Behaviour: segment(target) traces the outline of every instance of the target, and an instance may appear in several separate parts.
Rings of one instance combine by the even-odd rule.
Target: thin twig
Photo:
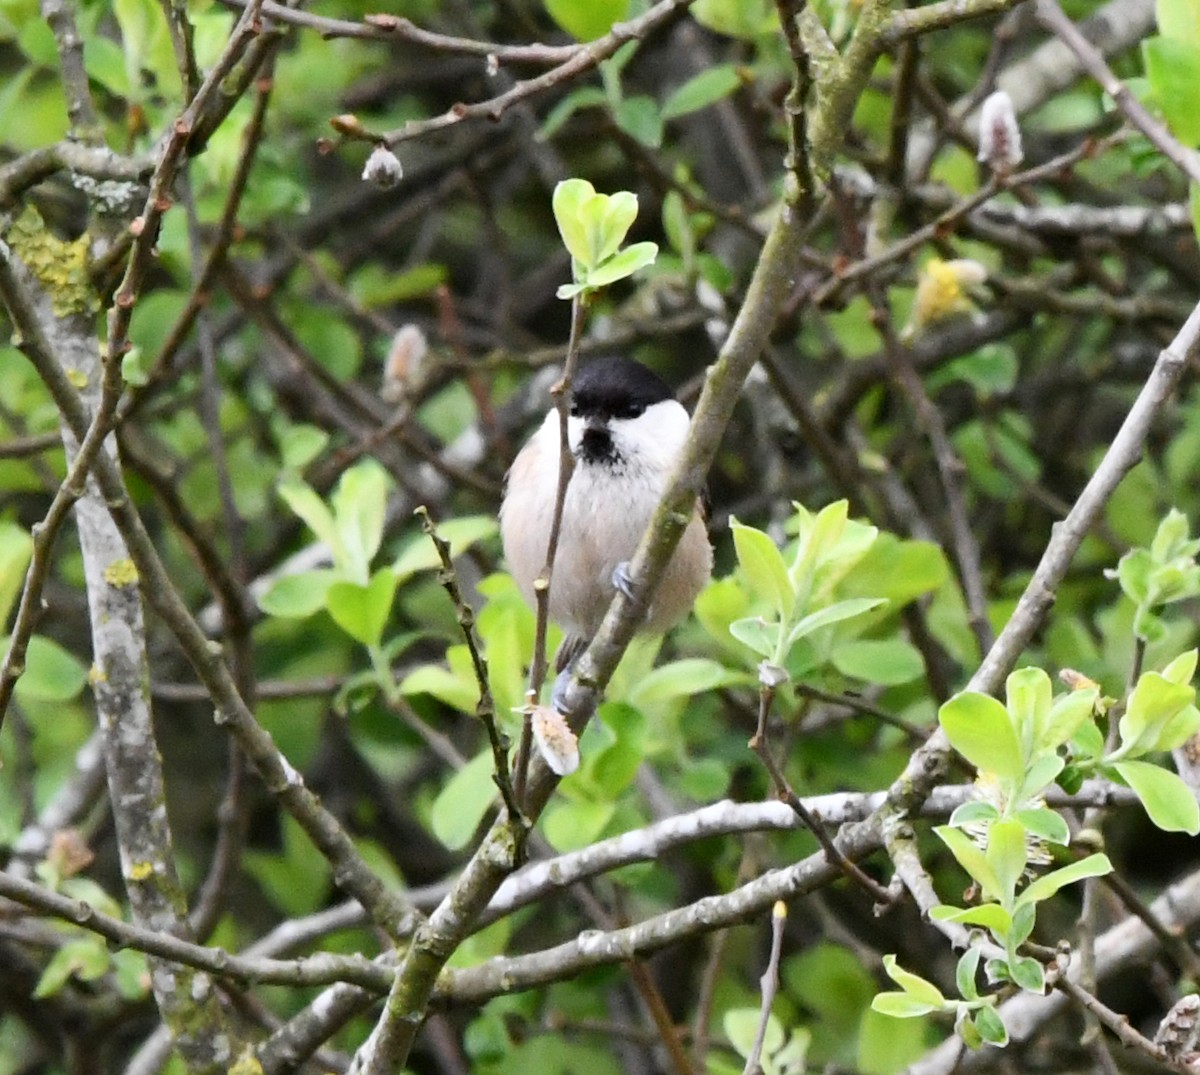
[[[772,941],[767,965],[760,979],[761,1001],[760,1017],[755,1036],[742,1075],[762,1075],[761,1058],[774,999],[779,983],[779,968],[784,930],[787,916],[787,907],[783,901],[777,901],[773,906],[771,922],[772,928]]]
[[[1065,974],[1059,974],[1054,981],[1055,987],[1068,995],[1086,1011],[1092,1015],[1125,1046],[1162,1065],[1168,1070],[1186,1075],[1195,1075],[1195,1065],[1173,1056],[1164,1048],[1144,1036],[1134,1028],[1128,1017],[1107,1007],[1093,994]]]
[[[748,743],[749,748],[760,758],[772,781],[777,798],[791,808],[816,838],[829,863],[844,872],[848,878],[863,887],[879,905],[886,906],[892,901],[891,893],[872,879],[842,853],[821,825],[797,795],[774,758],[770,748],[767,727],[775,692],[773,688],[763,685],[759,692],[760,701],[757,730]]]
[[[534,44],[513,45],[446,35],[421,29],[405,18],[388,14],[368,15],[358,22],[321,16],[306,10],[264,0],[261,13],[273,20],[283,24],[316,31],[325,39],[354,38],[390,42],[404,41],[434,51],[479,57],[485,59],[495,58],[499,63],[523,63],[541,65],[559,64],[570,59],[580,51],[583,46]],[[249,0],[220,0],[224,5],[237,9],[245,8]]]
[[[516,786],[518,802],[523,802],[532,746],[532,706],[537,704],[548,670],[547,639],[549,616],[550,593],[560,537],[568,487],[574,471],[575,461],[568,436],[571,389],[580,358],[580,343],[586,311],[583,295],[573,297],[569,339],[562,376],[551,390],[558,415],[559,437],[559,456],[556,492],[544,567],[534,583],[536,610],[534,647],[527,688],[525,713],[516,764]]]
[[[121,947],[126,947],[235,980],[295,985],[318,985],[336,982],[353,982],[377,993],[385,992],[391,982],[391,971],[360,956],[344,956],[325,953],[292,962],[260,957],[250,958],[180,940],[167,931],[127,923],[102,912],[85,901],[68,898],[37,884],[0,871],[0,896],[77,925],[106,938]]]
[[[384,142],[391,148],[404,141],[424,136],[471,120],[482,119],[497,121],[512,107],[534,96],[570,81],[591,70],[614,53],[625,42],[641,39],[686,9],[694,0],[660,0],[657,4],[637,18],[615,25],[609,33],[587,44],[557,66],[539,76],[515,83],[509,90],[490,99],[469,104],[457,103],[443,114],[428,119],[408,122],[402,128],[381,134],[363,131],[363,140]]]
[[[497,727],[495,705],[489,682],[487,663],[481,642],[476,633],[474,610],[461,593],[448,542],[441,538],[427,508],[420,505],[414,512],[420,522],[421,529],[432,542],[442,564],[438,579],[452,601],[470,656],[479,691],[479,699],[476,705],[476,716],[486,729],[493,754],[494,778],[511,818],[518,819],[521,815],[513,788],[508,759],[509,739]]]
[[[56,433],[50,432],[42,434],[19,437],[0,443],[0,459],[24,458],[37,455],[61,446],[61,436]]]

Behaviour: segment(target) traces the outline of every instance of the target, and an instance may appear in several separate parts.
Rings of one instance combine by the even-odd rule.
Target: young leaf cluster
[[[901,967],[893,955],[884,955],[883,960],[885,972],[901,988],[878,994],[872,1002],[873,1010],[898,1018],[913,1018],[944,1012],[953,1014],[956,1032],[972,1048],[978,1048],[984,1043],[1002,1046],[1008,1042],[1007,1031],[996,1009],[996,996],[979,994],[976,978],[981,949],[973,945],[959,960],[956,970],[956,982],[962,999],[947,998],[934,983]]]
[[[1196,562],[1196,555],[1200,548],[1200,539],[1190,538],[1188,520],[1182,512],[1172,508],[1161,522],[1150,545],[1133,549],[1122,556],[1114,573],[1123,591],[1135,604],[1134,631],[1138,639],[1146,643],[1157,641],[1163,637],[1165,629],[1157,611],[1165,606],[1200,595],[1200,566]]]
[[[366,458],[345,471],[327,502],[296,474],[286,474],[279,484],[279,496],[329,550],[333,565],[287,574],[275,580],[259,599],[260,608],[269,615],[300,620],[324,609],[339,628],[369,651],[380,685],[390,694],[394,687],[386,670],[397,645],[406,645],[411,637],[398,638],[388,647],[383,640],[399,585],[417,572],[437,566],[436,554],[427,541],[407,547],[392,563],[372,568],[383,541],[390,479],[380,464]],[[448,523],[444,538],[450,542],[452,554],[496,532],[495,520],[489,517],[469,516]]]
[[[1041,994],[1046,984],[1042,963],[1021,951],[1036,925],[1038,906],[1068,885],[1112,871],[1108,856],[1098,852],[1035,877],[1032,867],[1050,863],[1049,846],[1065,847],[1071,838],[1065,819],[1045,806],[1044,795],[1052,783],[1077,791],[1086,776],[1099,775],[1132,788],[1155,825],[1168,831],[1200,832],[1200,808],[1191,789],[1176,775],[1147,758],[1179,747],[1200,730],[1200,712],[1195,705],[1196,649],[1177,655],[1163,668],[1142,673],[1120,707],[1088,682],[1055,697],[1049,676],[1036,666],[1019,669],[1007,678],[1005,703],[981,692],[963,691],[942,705],[938,719],[951,746],[978,770],[977,797],[957,808],[946,824],[934,830],[972,880],[980,901],[965,907],[939,905],[931,911],[932,918],[977,929],[976,941],[960,959],[958,973],[959,1000],[945,998],[935,985],[889,961],[887,971],[902,990],[875,997],[876,1010],[912,1017],[953,1010],[958,1033],[968,1045],[1002,1044],[1007,1036],[990,997],[979,997],[976,980],[985,941],[1000,951],[983,962],[986,979]],[[1189,539],[1186,518],[1173,511],[1162,522],[1151,545],[1125,554],[1115,575],[1138,609],[1133,626],[1140,642],[1162,635],[1156,609],[1194,593],[1198,543]],[[1116,720],[1115,734],[1107,742],[1102,722]]]
[[[552,207],[561,237],[572,259],[573,283],[560,286],[557,291],[558,298],[589,297],[600,289],[630,276],[655,260],[659,249],[655,242],[640,242],[621,248],[638,212],[638,196],[628,191],[620,191],[612,195],[598,193],[588,181],[581,179],[567,179],[556,185],[552,200]]]
[[[938,718],[952,746],[979,770],[980,797],[960,807],[935,831],[976,884],[984,902],[965,908],[945,906],[933,910],[935,918],[985,929],[1006,956],[989,960],[985,968],[992,981],[1011,981],[1028,990],[1041,991],[1044,979],[1040,962],[1017,952],[1033,930],[1038,902],[1049,898],[1067,884],[1112,870],[1106,855],[1098,854],[1054,870],[1027,884],[1031,863],[1048,861],[1047,845],[1065,846],[1071,837],[1064,818],[1044,805],[1043,794],[1065,768],[1064,748],[1095,713],[1099,691],[1091,686],[1054,697],[1049,677],[1039,668],[1024,668],[1008,676],[1005,704],[978,692],[962,692],[943,705]]]
[[[814,514],[796,503],[797,540],[789,552],[789,561],[767,533],[734,520],[730,521],[738,563],[753,592],[771,607],[772,615],[746,617],[733,622],[729,628],[734,637],[763,659],[759,666],[760,682],[773,689],[790,681],[786,663],[795,645],[818,630],[873,610],[886,603],[885,599],[860,597],[836,600],[832,594],[836,586],[866,555],[878,535],[877,528],[848,519],[848,502],[842,499]]]

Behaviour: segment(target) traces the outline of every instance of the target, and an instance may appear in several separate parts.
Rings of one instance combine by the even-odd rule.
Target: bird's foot
[[[611,580],[614,587],[627,598],[632,600],[634,596],[633,587],[633,581],[630,571],[630,561],[622,561],[613,570]]]
[[[553,684],[551,699],[554,709],[564,715],[569,715],[571,711],[567,698],[571,680],[571,668],[566,668],[558,673]]]

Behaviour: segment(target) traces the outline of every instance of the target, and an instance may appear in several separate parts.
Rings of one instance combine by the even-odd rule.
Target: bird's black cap
[[[651,405],[674,398],[674,394],[667,384],[653,372],[636,361],[621,357],[606,357],[595,360],[583,368],[576,377],[572,389],[572,414],[583,417],[614,418],[633,418],[644,412]]]

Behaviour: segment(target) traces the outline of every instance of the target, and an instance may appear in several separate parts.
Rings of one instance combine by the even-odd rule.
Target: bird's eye
[[[625,419],[634,419],[642,415],[645,411],[645,405],[640,403],[631,403],[622,408],[618,417]]]
[[[579,403],[573,400],[570,405],[569,414],[574,417],[578,417],[581,413]]]

